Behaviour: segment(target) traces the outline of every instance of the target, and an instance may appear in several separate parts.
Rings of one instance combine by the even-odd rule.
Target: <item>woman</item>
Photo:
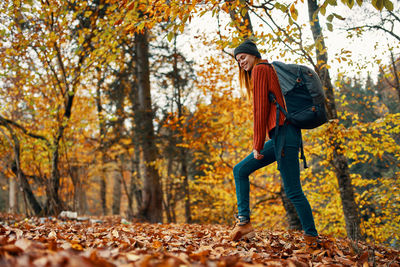
[[[304,237],[307,243],[316,243],[318,234],[315,225],[310,205],[302,190],[300,181],[299,150],[301,143],[301,130],[285,121],[285,116],[281,112],[278,117],[276,113],[276,105],[271,103],[268,98],[269,91],[273,93],[281,106],[285,108],[285,102],[279,84],[279,80],[273,67],[266,60],[262,60],[256,45],[251,40],[246,40],[234,50],[234,55],[239,65],[239,77],[240,85],[245,87],[249,96],[253,99],[254,132],[253,139],[253,152],[239,163],[233,169],[235,182],[238,208],[237,223],[231,233],[231,239],[235,241],[243,237],[249,237],[255,233],[250,221],[249,194],[249,175],[258,169],[277,161],[286,194],[295,207],[305,233]],[[279,130],[275,129],[277,119],[279,122]],[[271,139],[265,143],[266,133]]]

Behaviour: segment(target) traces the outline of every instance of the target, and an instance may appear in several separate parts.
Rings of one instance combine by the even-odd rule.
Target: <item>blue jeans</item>
[[[290,124],[286,124],[281,126],[276,140],[273,138],[265,143],[263,149],[259,152],[265,157],[260,160],[255,159],[252,153],[235,166],[233,170],[235,182],[238,208],[238,216],[241,218],[250,219],[249,196],[249,175],[255,171],[276,161],[277,154],[275,141],[283,145],[280,162],[278,164],[286,195],[295,207],[300,219],[304,231],[307,235],[316,236],[318,235],[315,225],[310,205],[303,192],[300,181],[299,150],[301,143],[301,130]]]

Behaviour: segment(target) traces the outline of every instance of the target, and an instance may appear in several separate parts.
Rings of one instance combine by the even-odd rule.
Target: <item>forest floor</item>
[[[233,242],[228,239],[230,227],[219,225],[177,224],[152,224],[127,221],[118,217],[104,217],[95,219],[83,218],[65,220],[58,218],[27,218],[0,213],[0,266],[77,266],[81,267],[98,266],[155,266],[159,267],[186,266],[207,266],[218,267],[243,266],[400,266],[400,251],[385,247],[325,236],[321,236],[321,241],[319,248],[310,248],[304,245],[302,236],[299,232],[275,231],[257,229],[255,237],[245,241]]]

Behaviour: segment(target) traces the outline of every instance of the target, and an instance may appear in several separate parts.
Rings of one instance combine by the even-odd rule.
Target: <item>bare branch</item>
[[[351,30],[366,29],[372,30],[373,29],[381,30],[387,33],[399,41],[400,41],[400,36],[396,34],[392,31],[385,28],[379,25],[366,25],[362,26],[359,26],[355,27],[347,28],[347,30]]]
[[[38,139],[45,141],[46,145],[50,147],[50,143],[47,139],[47,138],[41,135],[35,134],[30,132],[24,127],[16,122],[13,121],[9,119],[5,118],[0,115],[0,125],[12,125],[16,127],[21,130],[22,130],[23,133],[33,138]]]
[[[270,2],[267,2],[261,5],[252,5],[248,4],[249,6],[249,10],[267,25],[272,31],[275,35],[278,41],[288,48],[293,53],[305,58],[315,67],[315,64],[311,56],[305,51],[304,46],[302,40],[303,40],[302,35],[302,31],[301,27],[297,22],[293,21],[293,25],[298,29],[299,33],[299,41],[296,41],[286,30],[279,26],[268,12],[272,8],[269,8],[265,5]],[[299,49],[295,49],[282,39],[276,32],[276,30],[282,32],[287,39],[288,39],[290,43],[293,43],[299,46]],[[257,13],[253,8],[263,9],[265,12],[265,14],[269,19],[272,22],[273,26]],[[286,15],[290,15],[287,12]],[[302,52],[300,54],[298,50]]]

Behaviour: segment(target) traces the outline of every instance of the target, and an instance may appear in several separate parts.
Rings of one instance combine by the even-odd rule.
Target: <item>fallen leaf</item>
[[[15,246],[16,246],[23,250],[24,251],[30,247],[32,243],[33,242],[29,240],[24,238],[22,238],[20,239],[15,242]]]
[[[23,250],[19,247],[13,244],[7,244],[9,245],[5,245],[0,247],[0,251],[2,251],[6,252],[10,254],[17,255],[23,252]]]
[[[119,238],[119,234],[117,230],[113,230],[112,233],[113,237],[118,238]]]
[[[82,245],[81,245],[77,243],[73,244],[71,244],[71,248],[75,250],[82,251],[83,249]]]
[[[55,231],[54,230],[50,232],[48,236],[49,239],[56,239],[57,237],[57,235]]]
[[[136,261],[142,258],[142,256],[135,254],[131,253],[127,253],[129,254],[126,254],[127,259],[130,261]]]

